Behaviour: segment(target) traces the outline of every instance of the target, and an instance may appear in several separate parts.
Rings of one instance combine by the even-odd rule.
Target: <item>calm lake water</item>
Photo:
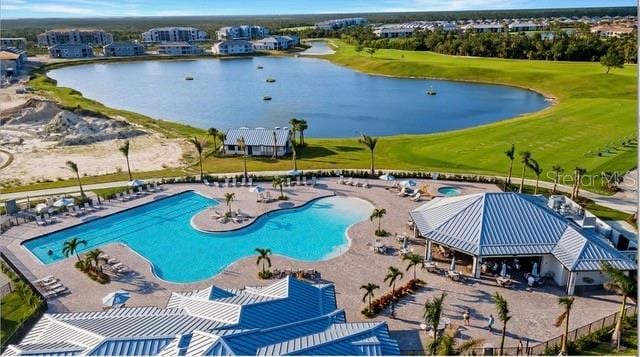
[[[204,59],[177,61],[150,61],[130,63],[96,64],[66,67],[49,72],[49,76],[58,81],[58,85],[73,88],[82,92],[84,96],[101,102],[108,106],[138,112],[156,118],[180,122],[202,128],[214,127],[223,130],[240,126],[257,127],[286,126],[290,118],[305,118],[309,124],[309,130],[304,134],[315,137],[352,137],[364,132],[371,135],[381,135],[426,133],[470,127],[540,110],[549,105],[544,97],[534,92],[505,86],[476,84],[450,81],[396,78],[368,75],[335,65],[325,60],[301,56],[297,57],[261,57],[237,59]],[[431,86],[438,94],[430,97],[425,93]],[[276,79],[275,83],[265,83],[268,77]],[[271,101],[262,100],[264,96],[272,97]],[[184,80],[191,75],[195,80]]]

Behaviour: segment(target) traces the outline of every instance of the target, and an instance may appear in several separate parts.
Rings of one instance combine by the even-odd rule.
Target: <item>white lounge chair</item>
[[[274,201],[274,200],[271,195],[271,192],[267,191],[266,194],[266,200],[267,202],[271,202]]]
[[[101,204],[96,202],[92,200],[91,203],[94,209],[98,210],[102,209],[102,208]]]
[[[89,202],[85,202],[83,206],[84,210],[88,212],[94,212],[95,210],[90,204]]]
[[[154,183],[153,187],[155,191],[157,191],[161,190],[161,186],[158,182],[154,182]]]
[[[403,187],[397,195],[403,197],[408,195],[407,191],[406,193],[406,188]]]
[[[47,276],[42,278],[34,281],[35,284],[39,284],[50,283],[51,281],[55,281],[57,280],[53,275],[49,275]]]
[[[291,179],[289,176],[286,181],[286,185],[285,186],[289,187],[293,184],[291,184]]]
[[[344,176],[340,175],[337,182],[339,184],[344,184]]]
[[[296,179],[296,185],[300,186],[301,185],[301,181],[300,176],[297,176]]]
[[[232,178],[232,182],[231,186],[233,187],[236,187],[237,180],[235,176]]]
[[[203,180],[203,183],[207,186],[211,186],[211,184],[205,177]]]
[[[305,175],[302,179],[302,184],[305,186],[307,186],[307,178]]]
[[[51,216],[47,213],[45,213],[43,217],[44,221],[48,224],[54,223],[56,220],[55,218]]]
[[[253,178],[251,177],[249,177],[248,184],[248,186],[253,186]]]
[[[367,182],[366,182],[361,186],[365,188],[369,188],[372,186]]]
[[[351,177],[345,182],[343,183],[346,185],[351,185],[353,181],[353,178]]]
[[[47,223],[43,218],[42,219],[39,215],[35,217],[36,221],[36,224],[39,226],[43,226],[47,225]]]
[[[416,192],[417,193],[410,197],[411,200],[417,202],[420,200],[421,194],[420,192]]]
[[[315,187],[317,183],[317,179],[314,175],[312,178],[312,184],[311,182],[312,187]]]
[[[246,186],[245,185],[246,181],[244,176],[243,176],[240,183],[240,187]]]
[[[229,187],[229,179],[227,176],[225,179],[224,187]]]

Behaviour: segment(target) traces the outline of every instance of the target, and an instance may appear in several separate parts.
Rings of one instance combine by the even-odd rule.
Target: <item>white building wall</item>
[[[553,274],[553,279],[558,285],[563,286],[567,283],[568,279],[569,273],[564,267],[552,254],[547,254],[542,257],[542,261],[540,271],[541,276],[545,276],[549,273]]]
[[[594,271],[590,272],[577,272],[576,286],[600,286],[609,280],[607,278],[603,273],[599,271]],[[592,282],[586,282],[584,279],[586,278],[592,280]]]

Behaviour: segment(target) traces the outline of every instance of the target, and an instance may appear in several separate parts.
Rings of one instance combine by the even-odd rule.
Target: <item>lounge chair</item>
[[[296,185],[299,186],[301,185],[301,181],[300,176],[297,176],[296,179]]]
[[[107,264],[112,265],[117,264],[120,262],[117,259],[113,258],[109,258],[108,257]]]
[[[158,182],[154,182],[154,187],[155,191],[157,191],[161,190],[161,186]]]
[[[50,213],[45,213],[43,217],[44,221],[48,224],[52,224],[52,223],[56,222],[56,219],[53,217],[48,214]]]
[[[115,197],[117,201],[124,202],[125,200],[125,199],[121,193],[116,193]]]
[[[370,188],[371,186],[368,182],[364,182],[366,183],[363,183],[362,187],[366,188]]]
[[[408,195],[407,191],[406,193],[406,188],[402,188],[397,194],[399,196],[403,197]]]
[[[267,202],[271,202],[275,200],[273,197],[272,199],[271,192],[267,191],[266,194],[266,198]]]
[[[244,176],[243,176],[241,180],[240,185],[241,187],[245,186],[246,182],[246,180]]]
[[[251,186],[249,187],[253,186],[253,178],[251,177],[249,177],[248,184],[247,186]]]
[[[80,208],[76,209],[76,206],[69,206],[68,208],[72,216],[73,215],[75,217],[82,215],[84,213],[79,209]]]
[[[239,216],[241,216],[245,218],[251,218],[251,216],[242,211],[239,207],[237,210],[236,208],[236,214]]]
[[[422,193],[418,192],[409,199],[416,202],[420,201],[421,194]]]
[[[353,179],[351,176],[348,180],[343,183],[343,184],[347,185],[351,185],[353,180]]]
[[[98,210],[102,209],[102,208],[101,204],[98,203],[92,200],[91,203],[94,209]]]
[[[302,184],[305,186],[307,186],[307,178],[305,175],[302,179]]]
[[[88,212],[94,212],[95,210],[90,204],[89,202],[85,202],[83,206],[84,210]]]
[[[228,219],[226,216],[222,216],[216,219],[216,220],[221,223],[227,223]]]
[[[344,184],[344,178],[341,174],[341,176],[339,176],[339,178],[337,182],[339,184]]]
[[[227,177],[225,178],[224,187],[229,187],[229,178]]]
[[[43,226],[47,225],[47,223],[42,217],[38,215],[35,217],[36,223],[39,226]]]
[[[201,181],[207,186],[211,186],[211,183],[205,178]]]
[[[47,276],[42,278],[34,281],[35,284],[41,284],[48,283],[52,281],[57,281],[57,280],[53,275],[49,275]]]
[[[233,187],[236,187],[237,181],[237,180],[235,176],[232,178],[232,182],[231,186]]]
[[[286,185],[284,186],[290,187],[292,186],[291,179],[289,176],[286,181]]]
[[[314,187],[315,187],[317,183],[317,179],[314,175],[312,178],[311,186]]]
[[[232,217],[232,220],[236,223],[241,223],[243,222],[243,218],[240,216],[236,216]]]
[[[62,283],[56,282],[55,283],[43,285],[43,289],[51,291],[57,289],[64,286]]]

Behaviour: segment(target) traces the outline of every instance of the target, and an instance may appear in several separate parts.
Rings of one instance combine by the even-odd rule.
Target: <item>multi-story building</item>
[[[213,54],[220,55],[227,55],[248,54],[254,52],[254,47],[252,43],[246,40],[226,40],[217,43],[213,45],[211,49]]]
[[[90,46],[103,46],[113,42],[113,38],[111,34],[99,29],[53,29],[45,32],[37,36],[37,40],[38,46],[43,47],[65,44],[82,44]]]
[[[486,33],[490,32],[494,33],[505,32],[508,30],[508,27],[500,23],[474,23],[461,27],[466,32]]]
[[[261,39],[269,36],[269,29],[265,27],[258,26],[252,25],[242,25],[240,26],[229,26],[220,28],[216,33],[217,39],[221,41],[228,40],[236,39],[253,40]]]
[[[298,36],[292,35],[285,36],[270,36],[259,40],[253,41],[253,45],[256,50],[285,50],[290,49],[298,45],[300,41]]]
[[[27,42],[25,38],[0,38],[0,47],[13,47],[21,49],[26,49],[27,45]]]
[[[174,42],[191,42],[204,41],[208,39],[207,33],[196,28],[190,27],[164,27],[160,28],[153,28],[141,34],[142,42],[145,43]]]
[[[0,77],[3,79],[7,77],[11,77],[16,75],[20,73],[26,63],[27,59],[27,51],[14,47],[0,47]]]
[[[131,42],[115,42],[108,45],[103,46],[103,50],[104,56],[133,56],[144,55],[145,51],[143,46],[139,44]]]
[[[367,24],[367,19],[359,17],[355,18],[351,18],[335,19],[323,21],[315,24],[315,27],[321,29],[329,30],[333,29],[337,29],[352,26],[359,26]]]
[[[509,31],[513,32],[517,32],[538,31],[543,30],[544,26],[542,23],[538,23],[530,21],[520,22],[519,20],[508,25],[509,29]]]
[[[158,45],[158,54],[161,55],[179,56],[186,55],[199,55],[203,53],[203,49],[187,42],[165,42]]]
[[[92,48],[88,45],[84,44],[58,44],[49,47],[49,53],[50,57],[55,58],[82,58],[93,57],[93,52]]]
[[[411,28],[397,27],[379,27],[374,30],[374,34],[379,38],[394,38],[409,37],[414,33],[415,29]]]
[[[592,27],[590,32],[599,34],[602,37],[619,37],[623,35],[630,34],[638,30],[633,26],[625,25],[609,24],[601,25]]]

